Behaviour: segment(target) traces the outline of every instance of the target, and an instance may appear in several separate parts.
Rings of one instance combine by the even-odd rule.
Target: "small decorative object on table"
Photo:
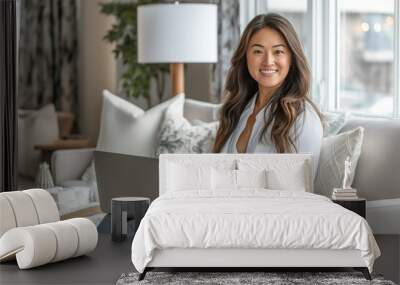
[[[50,171],[49,166],[47,162],[44,162],[39,165],[39,170],[37,174],[35,183],[38,188],[46,189],[54,187],[54,184],[52,176]]]
[[[352,175],[352,164],[350,160],[350,157],[347,157],[345,161],[344,174],[342,185],[342,188],[335,188],[333,189],[332,198],[334,200],[357,200],[358,198],[357,194],[357,190],[351,187]]]
[[[352,168],[352,164],[348,156],[345,161],[344,175],[342,184],[342,188],[334,188],[332,195],[332,201],[340,205],[345,208],[354,212],[358,214],[364,218],[366,217],[366,200],[357,196],[357,190],[351,187]]]
[[[113,198],[111,202],[111,233],[113,241],[122,241],[127,238],[133,238],[139,225],[141,220],[144,216],[150,204],[150,199],[142,197],[121,197],[117,198]]]

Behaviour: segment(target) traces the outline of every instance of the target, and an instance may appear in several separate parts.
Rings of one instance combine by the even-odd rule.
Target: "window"
[[[240,0],[241,28],[241,32],[247,24],[255,15],[263,13],[277,13],[286,17],[293,25],[301,40],[307,56],[310,61],[311,53],[310,49],[311,39],[309,32],[310,28],[310,19],[308,16],[308,0],[246,0]]]
[[[339,27],[340,38],[339,49],[339,89],[338,108],[359,113],[388,116],[393,116],[393,67],[394,53],[393,49],[394,39],[394,0],[380,0],[378,7],[374,2],[363,0],[338,0],[338,7],[340,16]]]
[[[309,18],[307,17],[308,5],[307,0],[299,0],[295,1],[291,0],[270,0],[266,2],[266,11],[273,13],[277,13],[286,17],[293,25],[300,38],[308,56],[310,56],[309,51],[310,39],[308,31],[309,29]]]
[[[312,93],[315,102],[319,104],[323,110],[338,110],[349,111],[356,115],[400,118],[400,23],[400,0],[270,0],[241,0],[241,23],[244,27],[256,14],[272,12],[276,12],[286,17],[292,22],[300,36],[312,69],[313,80]]]

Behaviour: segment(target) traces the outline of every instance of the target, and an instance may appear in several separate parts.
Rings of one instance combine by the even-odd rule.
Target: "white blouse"
[[[305,110],[297,119],[293,127],[293,131],[297,132],[297,140],[294,142],[298,153],[310,153],[313,155],[314,171],[314,178],[315,176],[319,158],[322,141],[323,129],[320,118],[310,103],[306,103]],[[264,120],[264,112],[266,107],[267,117],[270,110],[270,106],[268,103],[257,115],[246,150],[247,153],[276,153],[277,151],[270,138],[271,132],[271,124],[268,128],[265,134],[267,138],[259,141],[260,136],[265,123]],[[257,94],[255,94],[249,102],[242,113],[238,123],[231,135],[221,150],[221,153],[238,153],[237,150],[236,145],[240,135],[243,131],[249,117],[253,112],[255,105]]]

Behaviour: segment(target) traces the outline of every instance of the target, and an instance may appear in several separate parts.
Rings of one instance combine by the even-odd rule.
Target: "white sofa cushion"
[[[164,120],[161,125],[159,144],[157,154],[174,153],[208,153],[212,152],[212,148],[214,143],[219,122],[206,123],[199,121],[194,121],[192,125],[183,115],[184,100],[177,100],[169,105],[165,112]]]
[[[38,110],[18,110],[18,173],[33,178],[34,178],[37,172],[40,158],[40,151],[34,149],[34,146],[38,144],[49,144],[55,142],[59,137],[59,130],[57,116],[54,105],[53,104],[49,104]]]
[[[180,94],[146,111],[127,101],[113,94],[106,90],[103,90],[103,106],[101,118],[101,123],[99,136],[97,144],[97,150],[150,157],[155,157],[156,148],[158,141],[158,135],[161,122],[164,114],[164,110],[173,102],[177,100],[183,100],[184,95]]]
[[[349,155],[352,166],[350,178],[351,183],[353,181],[359,157],[360,156],[364,133],[364,128],[358,127],[356,129],[333,136],[327,137],[323,139],[317,172],[315,182],[315,193],[324,195],[330,197],[334,188],[341,188],[344,175],[344,162]]]

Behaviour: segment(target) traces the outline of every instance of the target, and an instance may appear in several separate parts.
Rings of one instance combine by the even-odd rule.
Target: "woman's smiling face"
[[[285,40],[281,34],[275,30],[267,27],[265,27],[255,33],[250,40],[246,53],[247,63],[247,67],[251,76],[258,84],[260,92],[262,93],[276,90],[284,81],[289,72],[291,61],[291,52]]]

